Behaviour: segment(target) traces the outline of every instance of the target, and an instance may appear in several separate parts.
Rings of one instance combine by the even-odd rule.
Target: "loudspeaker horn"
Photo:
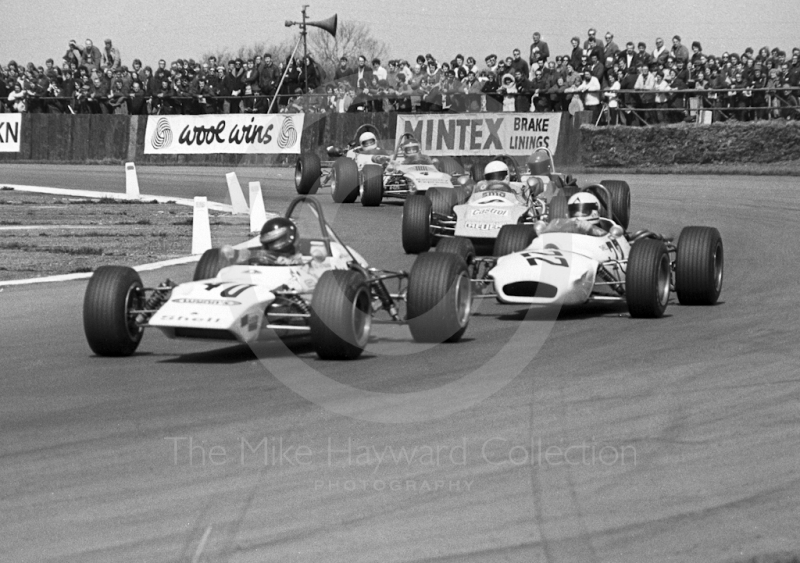
[[[306,26],[311,26],[318,27],[326,31],[335,37],[337,29],[337,16],[335,13],[333,16],[327,19],[316,22],[310,21],[306,22]]]

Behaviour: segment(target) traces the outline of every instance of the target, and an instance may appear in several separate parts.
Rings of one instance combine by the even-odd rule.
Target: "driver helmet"
[[[372,132],[366,132],[361,134],[359,138],[359,142],[363,150],[364,149],[372,149],[377,148],[377,138]]]
[[[550,155],[546,151],[538,150],[533,153],[527,160],[527,165],[531,174],[542,176],[546,176],[552,173],[552,164]]]
[[[597,197],[590,193],[585,192],[581,192],[572,196],[568,201],[568,213],[570,218],[582,220],[592,224],[598,224],[600,217],[600,203]]]
[[[489,182],[496,181],[508,181],[509,175],[509,168],[503,161],[491,161],[486,166],[484,170],[484,179]]]
[[[295,254],[295,249],[294,244],[298,238],[298,234],[297,227],[290,219],[282,217],[278,217],[267,220],[260,231],[260,241],[264,249],[272,253],[289,256]]]
[[[408,141],[403,147],[404,154],[406,157],[410,157],[414,156],[419,155],[421,151],[419,142],[413,141]]]

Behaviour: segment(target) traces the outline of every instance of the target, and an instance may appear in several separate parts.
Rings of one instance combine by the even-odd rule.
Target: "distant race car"
[[[461,188],[467,191],[467,197],[462,197],[459,190],[429,190],[426,198],[412,196],[405,200],[402,227],[402,244],[407,253],[415,254],[427,251],[440,240],[455,236],[469,238],[481,254],[492,254],[497,236],[504,225],[523,224],[532,226],[539,221],[546,221],[567,216],[567,199],[580,189],[573,178],[555,172],[550,151],[544,147],[534,151],[527,161],[527,170],[521,171],[513,157],[501,155],[480,163],[473,168],[474,189],[469,184]],[[630,189],[625,181],[604,180],[603,184],[609,195],[609,213],[626,229],[630,214]],[[484,179],[486,171],[500,162],[508,168],[508,178],[501,181],[488,181]]]
[[[359,195],[363,206],[377,206],[387,197],[403,198],[415,193],[423,193],[432,188],[448,189],[467,183],[470,179],[460,164],[451,157],[430,158],[418,152],[414,155],[407,154],[406,146],[414,143],[420,147],[412,135],[403,135],[392,153],[377,147],[377,132],[371,124],[359,128],[352,142],[344,149],[328,147],[329,156],[336,159],[330,169],[322,170],[320,159],[315,154],[307,153],[298,158],[295,169],[295,183],[297,192],[301,194],[313,194],[321,187],[330,187],[333,200],[338,203],[353,203]],[[365,139],[371,135],[375,143],[365,147]]]
[[[647,230],[626,234],[621,226],[607,215],[600,220],[601,232],[583,232],[573,220],[560,218],[551,222],[538,233],[528,225],[508,225],[501,228],[496,245],[499,258],[476,258],[469,239],[454,238],[436,251],[456,253],[470,263],[471,274],[476,285],[487,284],[494,290],[486,295],[495,297],[502,303],[549,305],[577,305],[592,301],[609,301],[626,302],[632,317],[658,318],[664,314],[672,291],[676,292],[679,302],[686,305],[714,305],[722,290],[724,259],[722,239],[717,229],[709,227],[685,227],[676,242]],[[610,196],[601,184],[586,189],[607,201]]]
[[[167,337],[235,341],[247,343],[296,334],[308,334],[319,357],[327,359],[355,359],[362,353],[369,339],[373,314],[384,309],[392,322],[407,322],[414,340],[427,342],[458,341],[467,329],[472,303],[471,285],[466,264],[459,256],[432,253],[418,257],[409,273],[371,269],[362,256],[344,244],[324,219],[321,205],[312,196],[300,196],[290,204],[285,215],[297,228],[301,237],[296,244],[302,262],[288,265],[265,265],[259,254],[263,251],[257,238],[240,250],[229,247],[208,250],[197,264],[193,281],[176,285],[168,280],[156,288],[145,288],[137,272],[130,267],[104,266],[95,271],[88,284],[84,300],[84,329],[89,346],[96,354],[104,356],[128,356],[137,349],[145,328],[159,328]],[[384,283],[388,280],[397,280],[398,290],[391,294]],[[405,302],[406,321],[401,321],[400,302]]]

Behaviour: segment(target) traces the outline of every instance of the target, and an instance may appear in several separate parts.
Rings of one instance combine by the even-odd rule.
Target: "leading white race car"
[[[328,147],[329,156],[336,159],[330,169],[323,170],[319,157],[312,153],[301,155],[296,162],[295,173],[296,191],[301,194],[313,194],[321,187],[330,187],[333,200],[338,203],[353,203],[359,195],[363,206],[377,206],[387,197],[403,198],[416,193],[424,193],[433,188],[450,190],[471,180],[457,161],[450,157],[431,158],[421,154],[409,155],[404,149],[410,143],[418,144],[412,135],[403,135],[392,152],[379,149],[377,145],[377,135],[370,126],[362,126],[357,132],[353,141],[344,149]],[[370,136],[374,144],[363,146],[363,135]]]
[[[248,343],[295,334],[308,334],[318,355],[326,359],[354,359],[361,354],[369,338],[373,313],[385,310],[393,322],[402,322],[398,302],[405,302],[407,322],[414,340],[427,342],[458,341],[466,330],[471,310],[472,292],[466,264],[459,256],[432,253],[418,257],[409,273],[377,270],[369,267],[363,257],[344,244],[324,219],[321,205],[311,196],[300,196],[290,204],[285,216],[295,224],[302,237],[297,244],[303,262],[284,265],[265,265],[259,254],[262,250],[257,238],[241,249],[227,247],[206,251],[195,269],[194,281],[176,285],[168,280],[156,288],[144,288],[138,273],[130,267],[103,266],[94,273],[87,286],[84,301],[84,329],[89,346],[96,354],[106,356],[128,356],[138,348],[145,327],[159,328],[167,337],[236,341]],[[397,279],[397,293],[389,293],[384,281]]]
[[[676,292],[679,302],[688,305],[714,305],[722,290],[724,257],[722,239],[717,229],[709,227],[685,227],[676,242],[646,230],[627,235],[621,226],[606,216],[600,220],[600,229],[585,230],[584,226],[570,219],[557,219],[542,228],[539,233],[527,225],[507,225],[502,228],[496,244],[502,248],[500,258],[476,258],[468,240],[455,238],[461,244],[453,244],[441,250],[458,254],[470,263],[473,281],[493,285],[494,292],[483,295],[495,296],[501,303],[547,305],[577,305],[593,301],[609,301],[626,302],[632,317],[658,318],[664,315],[672,290]],[[608,200],[609,193],[601,184],[584,188]]]

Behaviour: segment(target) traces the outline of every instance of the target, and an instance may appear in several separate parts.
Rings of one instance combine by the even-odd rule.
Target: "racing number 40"
[[[551,250],[547,251],[524,253],[523,255],[531,266],[535,266],[539,262],[561,267],[568,267],[569,265],[566,259],[558,250]]]

